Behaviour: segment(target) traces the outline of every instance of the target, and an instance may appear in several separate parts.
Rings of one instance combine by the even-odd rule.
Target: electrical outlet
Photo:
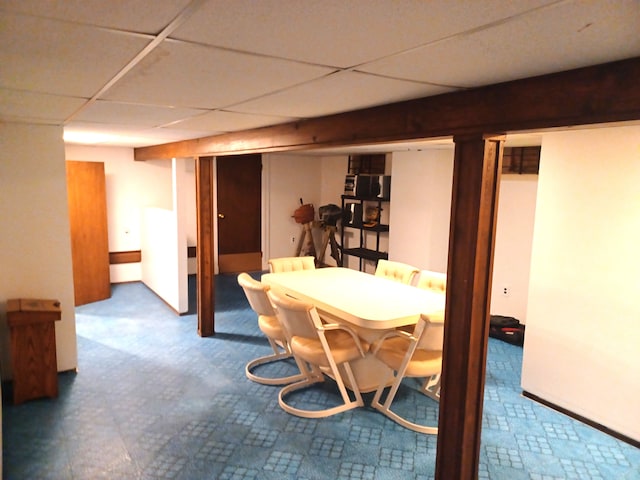
[[[291,244],[295,244],[296,240],[296,237],[292,235],[291,238]]]
[[[511,290],[510,286],[505,285],[505,286],[502,287],[502,296],[506,297],[510,296]]]

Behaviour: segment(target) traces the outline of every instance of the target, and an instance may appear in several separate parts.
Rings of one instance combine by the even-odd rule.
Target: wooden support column
[[[213,212],[214,206],[214,157],[196,157],[196,199],[197,221],[197,245],[196,249],[197,263],[197,304],[198,334],[203,337],[214,335],[215,331],[214,313],[215,307],[215,287],[214,280],[215,266],[213,246],[214,230]]]
[[[445,311],[445,328],[438,439],[435,476],[436,480],[477,480],[478,472],[490,304],[494,240],[504,136],[490,136],[478,135],[454,137],[455,149],[451,219],[447,279],[447,295]]]

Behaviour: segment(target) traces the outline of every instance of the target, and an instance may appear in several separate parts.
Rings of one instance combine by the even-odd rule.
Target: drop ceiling
[[[67,142],[139,147],[268,126],[613,61],[640,56],[640,3],[636,0],[517,0],[260,0],[2,0],[0,11],[0,121],[63,125]],[[425,141],[359,148],[368,151],[424,148]],[[439,146],[448,144],[443,140],[427,143]]]

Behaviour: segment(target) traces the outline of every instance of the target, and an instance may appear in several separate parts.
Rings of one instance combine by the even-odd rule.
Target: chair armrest
[[[406,331],[402,330],[391,330],[379,338],[373,343],[371,353],[376,354],[384,342],[390,338],[395,337],[404,337],[408,339],[415,339],[412,334]]]
[[[354,330],[345,325],[336,323],[328,323],[322,325],[322,330],[341,330],[345,331],[350,334],[354,341],[362,357],[366,356],[364,350],[362,346],[362,342],[360,338]]]

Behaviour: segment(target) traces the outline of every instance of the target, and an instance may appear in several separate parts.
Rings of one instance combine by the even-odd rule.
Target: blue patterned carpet
[[[244,363],[270,351],[233,276],[216,276],[216,336],[208,338],[197,337],[195,315],[177,316],[141,283],[114,285],[112,299],[77,308],[79,372],[59,375],[60,398],[37,400],[15,407],[6,401],[3,407],[4,480],[41,479],[73,480],[96,479],[219,479],[223,480],[276,479],[431,479],[434,473],[436,438],[405,430],[369,407],[318,420],[302,419],[286,414],[277,405],[278,388],[251,383],[244,375]],[[479,478],[504,480],[617,479],[640,479],[640,450],[522,397],[518,381],[523,350],[490,338]],[[412,412],[419,418],[437,418],[437,404],[414,391],[415,383],[407,382],[399,397],[398,409]],[[322,403],[332,396],[330,382],[321,389],[300,395],[293,401]],[[281,374],[291,366],[279,365],[272,374]]]

